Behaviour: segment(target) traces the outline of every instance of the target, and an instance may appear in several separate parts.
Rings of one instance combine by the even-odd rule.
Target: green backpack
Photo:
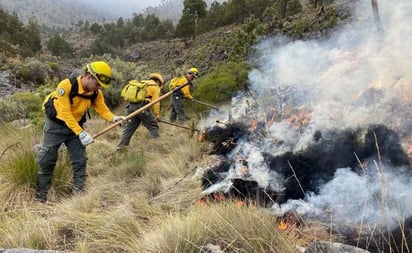
[[[135,103],[143,101],[146,99],[146,87],[151,84],[147,81],[143,81],[131,80],[122,88],[121,95],[124,99],[125,100],[132,103]]]

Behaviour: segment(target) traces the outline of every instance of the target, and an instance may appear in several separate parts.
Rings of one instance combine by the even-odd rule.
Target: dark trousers
[[[184,122],[186,118],[184,110],[184,101],[182,96],[180,95],[173,94],[172,97],[172,110],[170,116],[170,121],[175,123],[176,119],[180,122]]]
[[[150,108],[148,108],[130,119],[126,124],[122,132],[119,143],[116,147],[120,148],[123,146],[128,146],[133,135],[141,123],[148,130],[151,138],[155,138],[159,137],[158,128],[159,128],[158,123],[152,112]],[[139,109],[145,105],[145,103],[131,103],[126,106],[125,114],[128,115],[134,112]]]
[[[37,157],[37,162],[39,166],[39,170],[37,178],[37,185],[36,198],[42,201],[47,200],[47,194],[51,186],[53,173],[55,168],[58,157],[58,151],[60,146],[64,143],[68,150],[72,166],[74,191],[83,191],[85,186],[87,157],[85,148],[81,143],[78,137],[65,125],[54,121],[46,117],[43,133],[43,142]]]

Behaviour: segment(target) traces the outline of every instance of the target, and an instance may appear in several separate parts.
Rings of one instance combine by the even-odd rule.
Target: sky
[[[104,11],[108,11],[112,13],[116,16],[120,15],[124,17],[131,17],[133,13],[138,13],[144,11],[148,7],[153,7],[159,5],[163,0],[77,0],[80,2],[90,5],[94,6],[96,9],[100,9]]]

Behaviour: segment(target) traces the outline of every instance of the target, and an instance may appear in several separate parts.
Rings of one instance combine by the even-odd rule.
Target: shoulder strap
[[[76,77],[72,77],[69,79],[71,83],[71,89],[69,97],[70,99],[70,103],[73,104],[73,97],[75,97],[78,93],[78,84],[77,79]]]
[[[90,99],[92,104],[97,97],[98,93],[98,91],[95,91],[91,96],[87,96],[80,94],[78,94],[78,86],[77,77],[72,77],[68,80],[70,80],[72,86],[71,89],[69,97],[70,99],[71,104],[73,103],[73,99],[75,96],[79,96],[81,97]]]
[[[152,80],[142,80],[139,82],[143,83],[148,86],[153,86],[158,84]]]

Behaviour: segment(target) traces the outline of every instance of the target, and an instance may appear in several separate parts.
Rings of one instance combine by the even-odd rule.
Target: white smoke
[[[398,226],[406,218],[412,216],[412,195],[411,180],[405,177],[401,177],[393,173],[393,169],[385,170],[374,165],[365,169],[367,174],[360,175],[354,172],[349,168],[343,168],[336,171],[334,179],[324,185],[318,195],[308,193],[304,200],[289,200],[286,204],[272,206],[272,210],[278,215],[282,215],[292,210],[303,216],[315,218],[325,221],[331,221],[342,224],[372,224],[384,227],[390,226],[394,227]]]
[[[292,124],[286,119],[277,118],[272,125],[266,125],[266,137],[262,143],[241,143],[230,155],[232,159],[242,155],[248,164],[248,175],[262,187],[281,189],[282,178],[275,173],[271,173],[264,162],[261,153],[266,152],[276,156],[285,152],[302,150],[313,141],[313,132],[320,129],[356,127],[373,123],[381,123],[399,131],[403,139],[410,135],[412,92],[412,2],[408,0],[379,0],[379,9],[382,26],[382,31],[375,25],[370,1],[362,0],[353,10],[352,22],[341,27],[326,39],[319,41],[291,41],[285,38],[270,38],[258,44],[256,48],[262,55],[257,68],[250,72],[249,77],[253,96],[242,94],[233,98],[230,113],[233,120],[251,118],[266,121],[268,112],[273,111],[280,115],[292,105],[302,111],[311,112],[310,121],[301,127]],[[338,168],[333,180],[324,185],[318,195],[307,193],[305,200],[291,200],[281,206],[275,205],[271,209],[281,215],[292,209],[303,215],[353,224],[368,223],[391,225],[412,215],[412,185],[411,180],[392,173],[400,168],[383,168],[371,162],[362,175],[353,172],[348,168]],[[228,179],[241,175],[238,168],[233,164]],[[209,117],[208,123],[214,122],[213,118],[222,117],[229,113],[222,113]]]
[[[258,101],[268,96],[268,91],[280,87],[292,87],[299,102],[311,109],[312,113],[308,126],[297,135],[295,129],[285,130],[285,122],[279,122],[268,128],[270,138],[277,138],[283,140],[289,150],[303,149],[310,141],[314,130],[325,128],[343,128],[376,123],[382,123],[407,134],[408,122],[403,126],[398,123],[407,121],[403,118],[411,108],[403,108],[405,112],[400,113],[392,104],[399,103],[409,106],[412,84],[412,14],[412,2],[408,0],[390,1],[379,1],[383,33],[377,29],[373,20],[370,1],[362,1],[355,9],[353,22],[340,29],[325,41],[301,41],[289,43],[279,47],[273,47],[273,42],[280,39],[267,40],[256,47],[265,52],[266,57],[261,63],[259,69],[253,70],[250,75],[251,87]],[[412,215],[412,182],[390,172],[399,168],[376,169],[379,166],[368,166],[368,172],[360,176],[349,169],[338,169],[333,180],[324,185],[318,195],[308,193],[304,200],[292,200],[281,206],[275,205],[272,209],[281,215],[292,209],[303,215],[341,222],[358,224],[367,223],[382,225],[396,225],[401,220]],[[268,107],[261,107],[259,111],[267,111]],[[368,91],[376,92],[367,96]]]

